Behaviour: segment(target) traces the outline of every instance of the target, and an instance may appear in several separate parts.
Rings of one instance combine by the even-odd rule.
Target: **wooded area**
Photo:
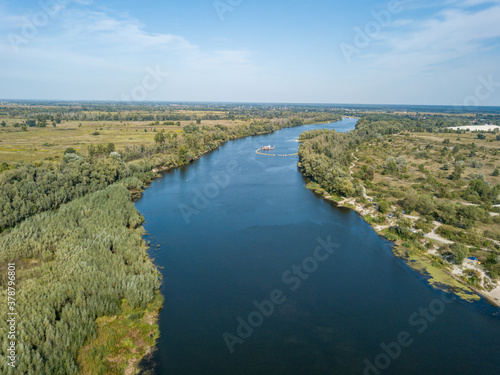
[[[18,373],[29,374],[76,374],[79,370],[76,360],[78,352],[87,340],[96,337],[96,317],[118,314],[123,299],[133,306],[145,307],[152,299],[160,284],[159,274],[147,254],[142,237],[143,231],[141,226],[143,219],[132,203],[130,193],[122,184],[116,184],[105,189],[75,200],[56,211],[41,213],[26,220],[0,237],[1,290],[0,298],[6,301],[6,263],[15,263],[17,268],[16,299],[19,338],[18,345]],[[7,323],[4,318],[0,322],[0,331],[7,332]],[[6,304],[0,304],[0,314],[7,317]],[[2,362],[2,373],[8,373],[7,363]],[[5,359],[7,347],[3,344],[0,349]]]

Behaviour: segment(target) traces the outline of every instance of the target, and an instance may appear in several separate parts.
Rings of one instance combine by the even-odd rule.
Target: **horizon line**
[[[159,103],[172,104],[180,103],[183,104],[187,103],[194,104],[247,104],[270,105],[305,105],[328,106],[384,106],[405,107],[403,106],[414,107],[449,107],[459,109],[470,112],[474,112],[478,109],[485,108],[496,108],[500,109],[500,105],[492,105],[488,106],[480,105],[470,109],[466,106],[461,105],[441,104],[391,104],[369,103],[344,103],[322,102],[282,102],[234,101],[212,101],[176,100],[159,100],[137,101],[124,101],[108,99],[30,99],[0,98],[0,102],[53,102],[76,103],[101,103],[124,104],[136,105],[145,104],[155,104]]]

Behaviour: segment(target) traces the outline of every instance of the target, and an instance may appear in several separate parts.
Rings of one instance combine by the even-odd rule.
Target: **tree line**
[[[89,145],[86,153],[77,154],[72,150],[67,151],[59,165],[48,163],[39,164],[24,162],[17,163],[13,169],[5,171],[0,177],[0,229],[10,227],[35,214],[49,210],[57,209],[60,205],[82,196],[102,189],[122,179],[135,177],[134,185],[137,186],[137,179],[146,184],[154,178],[153,169],[170,168],[185,164],[218,147],[222,143],[233,139],[276,131],[282,128],[296,125],[294,121],[274,122],[269,121],[261,122],[255,121],[249,124],[230,127],[219,125],[212,127],[193,125],[186,125],[182,134],[171,132],[156,132],[154,144],[128,146],[116,153],[114,144],[102,145]]]

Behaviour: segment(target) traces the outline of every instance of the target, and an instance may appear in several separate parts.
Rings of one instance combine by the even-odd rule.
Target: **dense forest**
[[[116,184],[105,189],[75,200],[56,211],[37,214],[0,236],[1,291],[0,298],[6,302],[6,263],[15,263],[17,269],[16,290],[16,306],[19,338],[17,350],[18,362],[17,373],[38,375],[43,374],[76,374],[79,370],[76,361],[78,351],[88,339],[94,338],[96,333],[95,319],[100,316],[118,314],[123,299],[133,306],[146,306],[153,298],[154,290],[159,288],[159,274],[148,257],[143,243],[141,226],[143,219],[133,205],[129,191],[122,184]],[[0,332],[7,332],[7,322],[4,318],[0,322]],[[7,306],[4,302],[0,307],[0,315],[7,316]],[[2,373],[9,374],[7,365],[4,360],[0,366]],[[7,355],[7,347],[4,343],[0,348],[4,359]]]

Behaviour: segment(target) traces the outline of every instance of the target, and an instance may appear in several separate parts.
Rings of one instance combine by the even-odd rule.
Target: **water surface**
[[[160,316],[161,336],[155,358],[158,374],[231,374],[378,374],[474,374],[500,374],[500,320],[497,309],[482,301],[473,304],[463,301],[441,302],[446,296],[428,286],[425,281],[391,253],[391,244],[381,238],[353,211],[334,207],[305,188],[305,182],[297,168],[298,157],[277,157],[258,155],[255,150],[264,145],[276,145],[275,154],[291,154],[297,152],[297,137],[305,130],[324,128],[346,131],[353,129],[356,119],[345,119],[339,123],[306,126],[285,129],[272,134],[232,141],[188,166],[171,171],[149,187],[136,205],[146,219],[145,227],[160,248],[150,252],[165,276],[161,291],[166,300]],[[239,318],[248,322],[249,315],[257,327],[242,340],[237,331]],[[276,304],[260,317],[255,303],[269,300],[273,291],[281,304]],[[316,253],[323,261],[312,261],[316,248],[327,239],[336,244],[331,255],[320,249]],[[399,338],[406,346],[399,351],[389,344]],[[392,357],[383,354],[382,343],[393,348]],[[223,337],[238,337],[238,342],[228,346]],[[298,276],[292,274],[294,265],[307,268],[296,272]],[[379,367],[367,369],[367,361]]]

